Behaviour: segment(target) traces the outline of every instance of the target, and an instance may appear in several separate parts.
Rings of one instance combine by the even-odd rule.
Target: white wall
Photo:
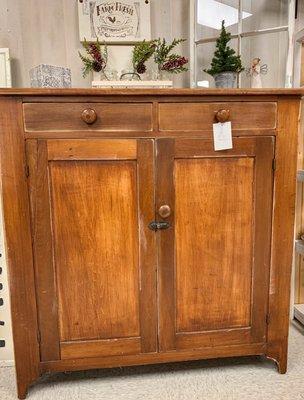
[[[19,87],[29,87],[29,76],[28,72],[33,66],[43,63],[66,66],[72,69],[72,83],[74,87],[90,87],[90,78],[83,79],[81,73],[82,64],[78,56],[78,51],[82,48],[79,41],[78,28],[77,0],[0,0],[0,47],[10,47],[12,65],[13,85]],[[188,38],[189,0],[151,0],[151,25],[153,38],[164,37],[169,40],[175,37],[181,37]],[[131,52],[131,48],[115,46],[110,52],[115,63],[115,68],[119,69],[128,65]],[[176,86],[187,86],[189,81],[188,73],[176,78]],[[181,45],[180,50],[185,56],[189,56],[188,43]],[[114,66],[112,61],[109,66]]]

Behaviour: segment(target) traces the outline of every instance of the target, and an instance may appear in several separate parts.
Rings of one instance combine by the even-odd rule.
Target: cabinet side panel
[[[25,149],[22,124],[22,103],[18,100],[7,98],[0,100],[1,113],[0,122],[0,153],[2,188],[5,230],[9,275],[11,304],[14,340],[15,358],[19,396],[24,398],[28,385],[39,377],[39,353],[35,291],[32,250],[32,241],[30,227],[30,211],[26,177]]]
[[[269,309],[270,319],[269,318],[268,339],[267,356],[277,361],[279,365],[279,369],[282,373],[286,372],[287,364],[287,347],[289,324],[290,296],[291,270],[292,262],[294,231],[295,205],[297,150],[299,116],[300,104],[300,100],[281,99],[278,104],[278,134],[276,144],[276,164],[274,194],[274,204],[271,265],[270,282]]]

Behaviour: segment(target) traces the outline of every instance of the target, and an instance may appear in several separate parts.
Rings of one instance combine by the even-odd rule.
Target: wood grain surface
[[[256,354],[265,355],[278,363],[280,373],[286,372],[291,270],[292,260],[299,107],[303,89],[219,90],[165,89],[155,90],[21,89],[0,89],[0,146],[1,178],[9,272],[15,355],[19,398],[25,398],[28,387],[44,372],[74,370]],[[229,109],[233,128],[233,149],[215,153],[211,136],[214,113],[219,107]],[[86,108],[96,109],[97,120],[89,127],[80,117]],[[148,228],[151,221],[169,222],[168,229],[155,232]],[[161,217],[157,212],[164,204],[170,207],[171,215]]]
[[[17,381],[18,396],[24,399],[28,386],[34,382],[40,375],[39,367],[40,357],[39,353],[36,299],[33,262],[29,199],[27,188],[25,151],[22,124],[22,103],[20,99],[0,98],[1,111],[0,126],[0,150],[1,184],[3,206],[5,241],[9,276],[12,322],[14,341],[15,361]]]
[[[60,335],[61,341],[87,339],[133,337],[139,336],[139,283],[137,213],[136,182],[136,163],[125,161],[113,162],[59,161],[51,163],[50,168],[55,257],[58,288]]]
[[[85,342],[89,343],[89,349],[96,348],[97,354],[117,354],[124,345],[126,354],[133,353],[132,348],[142,352],[153,352],[157,350],[156,262],[155,234],[147,227],[154,218],[154,152],[152,140],[61,140],[30,140],[27,144],[27,156],[30,169],[29,183],[33,225],[37,297],[39,314],[41,361],[55,360],[72,353],[73,342],[77,342],[74,351],[85,356]],[[135,343],[131,338],[137,338]]]
[[[55,140],[49,141],[47,148],[47,156],[49,160],[110,160],[122,159],[131,160],[136,160],[137,156],[137,141],[135,140],[118,139],[114,140],[109,139],[99,140],[93,140],[80,139],[76,140]]]
[[[27,142],[27,157],[29,168],[29,177],[28,182],[31,206],[32,233],[33,239],[34,264],[35,272],[36,294],[38,306],[39,333],[40,339],[40,355],[41,361],[47,361],[60,359],[59,336],[58,311],[58,304],[56,292],[56,285],[55,267],[53,255],[53,239],[52,234],[51,211],[49,204],[49,187],[47,145],[47,141],[38,141],[31,140]]]
[[[118,356],[136,354],[141,354],[141,342],[140,338],[132,337],[134,338],[123,338],[112,340],[80,341],[65,342],[61,343],[61,359],[65,360],[77,358],[92,358],[110,356]]]
[[[167,88],[153,89],[149,88],[145,89],[132,89],[128,88],[124,89],[106,88],[95,89],[89,88],[76,88],[62,89],[40,88],[19,88],[3,89],[0,90],[0,96],[55,96],[53,97],[62,96],[89,96],[93,98],[95,96],[127,96],[131,95],[144,96],[196,96],[200,97],[203,96],[207,97],[210,96],[228,96],[232,99],[238,96],[255,96],[259,98],[263,96],[294,96],[299,97],[304,95],[304,91],[303,88],[294,88],[290,89],[280,88],[271,88],[255,89],[249,88],[235,89],[203,88],[205,89],[197,88],[193,89],[187,88]]]
[[[274,154],[274,140],[270,137],[254,138],[234,138],[234,149],[215,153],[212,141],[197,139],[168,139],[158,140],[157,186],[163,203],[175,205],[174,214],[170,219],[173,228],[160,232],[160,256],[159,260],[160,282],[160,316],[174,313],[174,319],[166,319],[166,328],[160,330],[160,341],[163,351],[167,350],[204,347],[211,343],[219,345],[266,342],[266,321],[269,274],[273,175],[272,165]]]
[[[160,130],[174,131],[177,130],[187,131],[212,129],[212,124],[218,122],[215,117],[217,112],[222,109],[229,110],[230,114],[229,120],[231,121],[234,130],[243,129],[249,129],[253,130],[262,128],[265,129],[275,129],[277,117],[277,107],[275,102],[260,102],[242,103],[244,102],[218,103],[193,103],[189,104],[185,103],[168,103],[160,104],[159,109],[159,118]]]
[[[77,130],[120,131],[152,131],[152,104],[115,104],[67,103],[63,104],[57,103],[53,103],[45,104],[41,103],[37,104],[24,104],[24,115],[25,131],[31,131],[40,130],[44,131]],[[89,108],[92,109],[97,113],[97,119],[95,123],[91,125],[86,124],[82,118],[83,111]]]
[[[176,219],[175,232],[176,254],[176,288],[177,332],[190,332],[250,326],[251,318],[252,247],[253,234],[252,229],[254,208],[254,158],[232,158],[228,159],[223,157],[215,159],[207,158],[197,160],[191,159],[178,159],[175,163],[175,185]]]
[[[274,196],[275,200],[274,205],[272,237],[271,256],[271,267],[269,297],[269,320],[267,354],[269,358],[274,359],[277,363],[279,368],[279,372],[285,373],[287,369],[287,365],[290,301],[290,294],[291,276],[294,235],[295,203],[296,182],[297,152],[299,121],[300,103],[296,100],[286,100],[282,99],[278,105],[279,116],[278,123],[278,135],[276,143],[276,169],[274,187]]]

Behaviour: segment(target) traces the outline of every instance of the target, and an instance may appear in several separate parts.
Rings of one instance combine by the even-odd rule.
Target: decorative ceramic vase
[[[237,78],[237,73],[235,72],[224,72],[214,75],[215,84],[216,88],[234,88]]]

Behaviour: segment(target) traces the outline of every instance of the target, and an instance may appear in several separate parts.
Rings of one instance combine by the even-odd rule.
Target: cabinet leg
[[[27,398],[29,388],[38,380],[41,375],[39,374],[35,375],[32,380],[30,377],[21,377],[17,375],[17,391],[18,399],[23,400]]]
[[[287,360],[278,360],[272,357],[266,356],[268,360],[269,360],[273,361],[276,365],[279,373],[282,374],[286,374],[287,370]]]
[[[18,383],[17,385],[18,399],[22,400],[26,399],[28,392],[28,388],[30,387],[26,384],[22,383]]]
[[[287,370],[288,353],[287,350],[287,343],[285,343],[280,346],[269,347],[266,355],[267,359],[272,360],[277,365],[278,371],[281,374],[286,374]]]
[[[283,361],[278,362],[277,364],[279,373],[282,374],[286,374],[287,370],[287,360],[283,362]]]

